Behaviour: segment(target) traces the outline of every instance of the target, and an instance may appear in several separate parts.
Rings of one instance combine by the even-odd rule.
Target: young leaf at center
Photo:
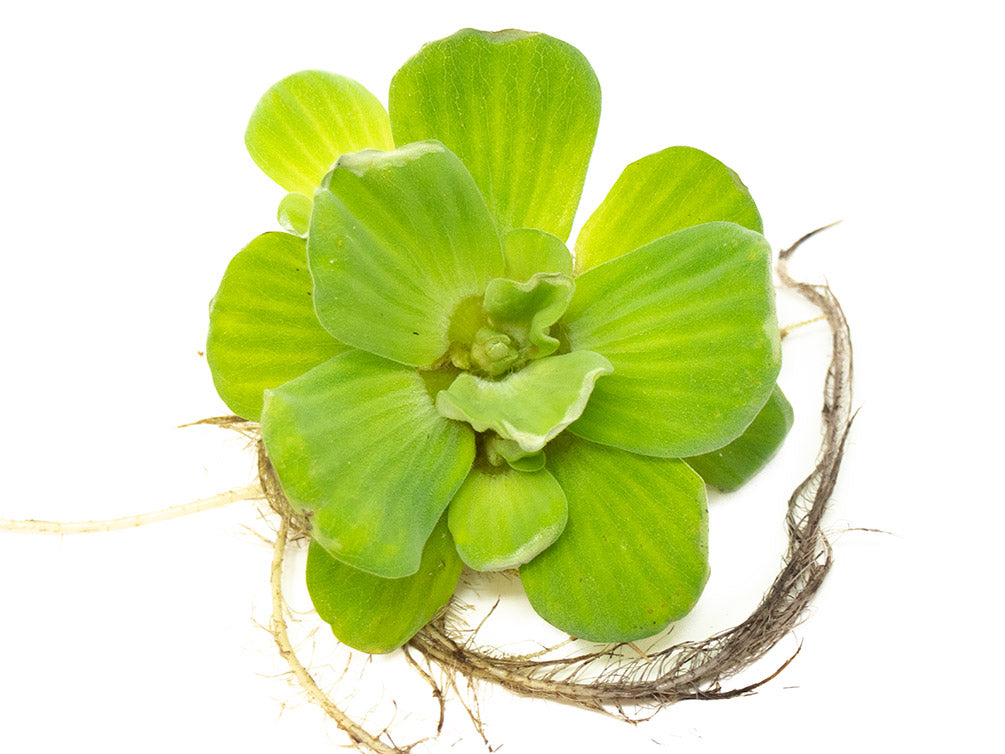
[[[535,274],[540,272],[561,273],[571,277],[573,273],[573,258],[565,244],[557,237],[549,233],[533,228],[517,228],[504,234],[503,239],[504,253],[506,260],[506,277],[518,281],[527,281]]]
[[[478,433],[492,429],[502,438],[515,441],[526,453],[536,453],[581,415],[598,379],[612,372],[610,362],[599,354],[586,350],[535,360],[521,370],[497,381],[481,378],[469,373],[461,373],[447,389],[436,395],[436,407],[442,416],[470,423]]]
[[[515,335],[529,344],[531,359],[551,355],[559,346],[559,341],[549,334],[549,329],[566,310],[573,294],[574,284],[569,276],[559,273],[537,273],[525,282],[499,278],[490,281],[485,292],[483,309],[495,328]]]

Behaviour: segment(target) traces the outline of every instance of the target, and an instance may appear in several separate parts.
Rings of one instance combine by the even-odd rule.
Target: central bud
[[[466,298],[453,314],[448,331],[450,343],[445,359],[455,368],[489,378],[498,378],[524,367],[531,361],[551,355],[559,349],[559,341],[549,332],[568,307],[574,290],[572,278],[560,273],[538,273],[525,282],[499,278],[490,281],[483,296]]]
[[[499,278],[490,281],[482,298],[473,297],[464,301],[453,315],[450,328],[450,347],[441,364],[460,370],[446,388],[435,393],[434,404],[441,417],[464,422],[483,435],[482,450],[488,466],[498,468],[506,465],[518,471],[533,472],[544,468],[544,446],[581,415],[598,379],[613,372],[611,363],[599,353],[584,350],[560,353],[560,342],[550,331],[570,305],[575,285],[569,276],[558,273],[538,273],[525,282]]]
[[[520,368],[526,361],[522,356],[522,347],[509,335],[487,327],[478,330],[470,349],[470,356],[471,366],[474,370],[479,371],[490,377],[496,377],[512,369]]]

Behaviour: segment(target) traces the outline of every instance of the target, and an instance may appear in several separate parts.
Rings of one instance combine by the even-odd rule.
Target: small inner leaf
[[[503,237],[504,254],[506,261],[506,277],[521,281],[529,280],[534,274],[541,272],[557,272],[572,276],[573,270],[573,257],[563,241],[550,233],[534,228],[518,228],[505,233]]]
[[[546,455],[544,450],[531,453],[523,450],[515,441],[502,438],[492,432],[487,437],[483,446],[486,458],[491,465],[500,466],[507,464],[515,470],[526,472],[533,472],[544,468],[546,463]]]
[[[530,561],[558,539],[565,527],[568,516],[568,506],[564,492],[552,475],[544,469],[529,473],[514,470],[508,467],[486,470],[476,466],[469,474],[453,499],[448,510],[448,524],[461,558],[468,566],[480,571],[496,571],[514,568]]]
[[[291,192],[286,195],[280,203],[277,214],[278,221],[283,228],[304,238],[308,233],[310,218],[313,202],[311,198],[298,192]]]
[[[477,431],[493,430],[502,438],[515,441],[525,453],[536,453],[582,414],[597,379],[614,371],[610,363],[603,355],[589,351],[578,351],[534,361],[521,370],[497,381],[488,380],[469,373],[461,373],[448,389],[436,394],[436,409],[446,418],[468,422]]]
[[[528,344],[530,351],[526,356],[531,359],[551,355],[559,347],[559,341],[549,335],[548,330],[565,312],[573,296],[574,284],[569,276],[559,273],[536,273],[526,283],[500,278],[490,280],[485,292],[483,309],[496,329]]]

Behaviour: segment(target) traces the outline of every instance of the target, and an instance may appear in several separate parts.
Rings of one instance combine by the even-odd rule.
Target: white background
[[[806,247],[792,269],[799,277],[830,282],[850,317],[857,352],[856,423],[830,517],[837,563],[804,624],[745,681],[767,674],[802,642],[802,652],[783,675],[751,697],[718,703],[684,702],[637,728],[566,707],[485,690],[481,701],[489,740],[511,752],[589,751],[876,750],[889,745],[987,746],[1000,705],[1000,534],[1002,521],[1000,376],[1003,176],[1000,14],[992,2],[696,3],[300,3],[167,3],[20,3],[4,11],[0,33],[0,228],[3,349],[0,518],[96,519],[155,509],[246,484],[252,465],[239,440],[215,429],[175,429],[183,422],[224,413],[202,356],[208,302],[231,255],[273,223],[281,193],[244,154],[243,126],[258,97],[273,81],[302,68],[324,68],[354,77],[382,97],[396,68],[423,43],[465,27],[543,30],[582,49],[604,87],[604,112],[577,228],[627,163],[666,146],[685,143],[711,152],[739,172],[759,204],[769,239],[779,248],[822,223],[845,221]],[[102,751],[331,751],[345,739],[279,675],[283,668],[266,633],[270,549],[244,527],[267,533],[252,504],[245,504],[130,532],[63,538],[0,534],[0,749],[11,752]],[[705,599],[677,635],[698,637],[743,618],[779,565],[784,498],[813,462],[827,336],[819,324],[788,338],[781,381],[799,415],[791,440],[770,470],[738,494],[711,499],[713,576]],[[436,712],[426,691],[392,658],[354,666],[334,692],[379,725],[396,713],[408,732],[428,733]],[[493,636],[546,636],[512,584]],[[452,705],[445,734],[424,752],[485,752],[459,706]],[[305,651],[319,671],[346,661],[321,629]],[[293,559],[289,590],[295,608],[308,608]],[[800,319],[805,310],[782,295],[782,321]],[[891,534],[846,531],[869,526]]]

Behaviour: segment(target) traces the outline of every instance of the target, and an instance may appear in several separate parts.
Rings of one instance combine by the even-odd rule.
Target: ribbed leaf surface
[[[760,233],[762,229],[761,217],[748,190],[735,173],[710,155],[691,147],[672,147],[643,158],[627,166],[604,200],[584,225],[576,241],[576,269],[584,270],[638,248],[672,232],[703,223],[717,221],[732,222]]]
[[[574,439],[555,442],[549,450],[548,467],[565,492],[569,508],[567,528],[554,544],[521,569],[521,577],[532,606],[548,622],[575,637],[600,642],[632,641],[654,635],[691,610],[708,579],[706,497],[702,481],[683,461],[642,456]]]
[[[356,568],[388,579],[413,575],[419,567],[423,547],[444,510],[468,472],[474,457],[474,435],[470,428],[439,416],[419,372],[355,349],[322,364],[301,377],[266,393],[261,432],[287,498],[296,509],[311,512],[312,538],[336,558]]]
[[[450,598],[456,588],[463,565],[457,554],[444,516],[433,531],[424,548],[418,572],[410,576],[398,579],[385,579],[353,568],[335,559],[316,542],[312,542],[309,550],[306,574],[307,586],[314,605],[320,617],[330,624],[336,637],[349,646],[368,653],[387,653],[401,646],[429,621]]]
[[[306,243],[302,238],[283,233],[265,233],[255,239],[231,261],[210,307],[210,324],[206,354],[216,387],[223,400],[235,414],[256,422],[261,417],[263,390],[276,387],[298,376],[347,349],[322,328],[314,312],[311,279],[307,268]]]
[[[342,157],[316,193],[308,243],[309,264],[315,285],[316,309],[323,326],[342,342],[398,362],[420,366],[430,365],[447,351],[450,319],[463,300],[482,294],[490,280],[503,275],[504,263],[500,241],[490,214],[469,173],[455,155],[436,142],[420,142],[387,153],[369,150]]]
[[[532,559],[556,540],[564,529],[567,518],[567,503],[562,489],[547,470],[528,472],[518,471],[506,466],[487,470],[476,465],[456,494],[448,509],[448,522],[460,556],[468,566],[480,571],[495,571],[518,567]]]
[[[253,159],[267,175],[288,191],[310,196],[339,155],[367,148],[388,149],[393,147],[387,113],[377,98],[360,84],[346,77],[322,71],[308,70],[293,74],[276,83],[263,95],[252,114],[245,135],[246,146]]]
[[[675,457],[697,455],[717,449],[741,435],[771,394],[780,365],[780,341],[776,319],[770,265],[770,248],[762,236],[730,223],[709,223],[679,231],[578,275],[574,297],[563,320],[572,350],[587,349],[607,356],[615,371],[598,382],[581,418],[568,431],[593,441],[649,455]]]
[[[596,134],[600,111],[600,87],[595,75],[585,57],[570,45],[545,35],[512,30],[492,33],[468,29],[426,45],[398,71],[391,83],[389,105],[395,142],[400,145],[419,140],[438,139],[456,153],[469,168],[502,230],[531,226],[551,233],[563,240],[568,238]]]

